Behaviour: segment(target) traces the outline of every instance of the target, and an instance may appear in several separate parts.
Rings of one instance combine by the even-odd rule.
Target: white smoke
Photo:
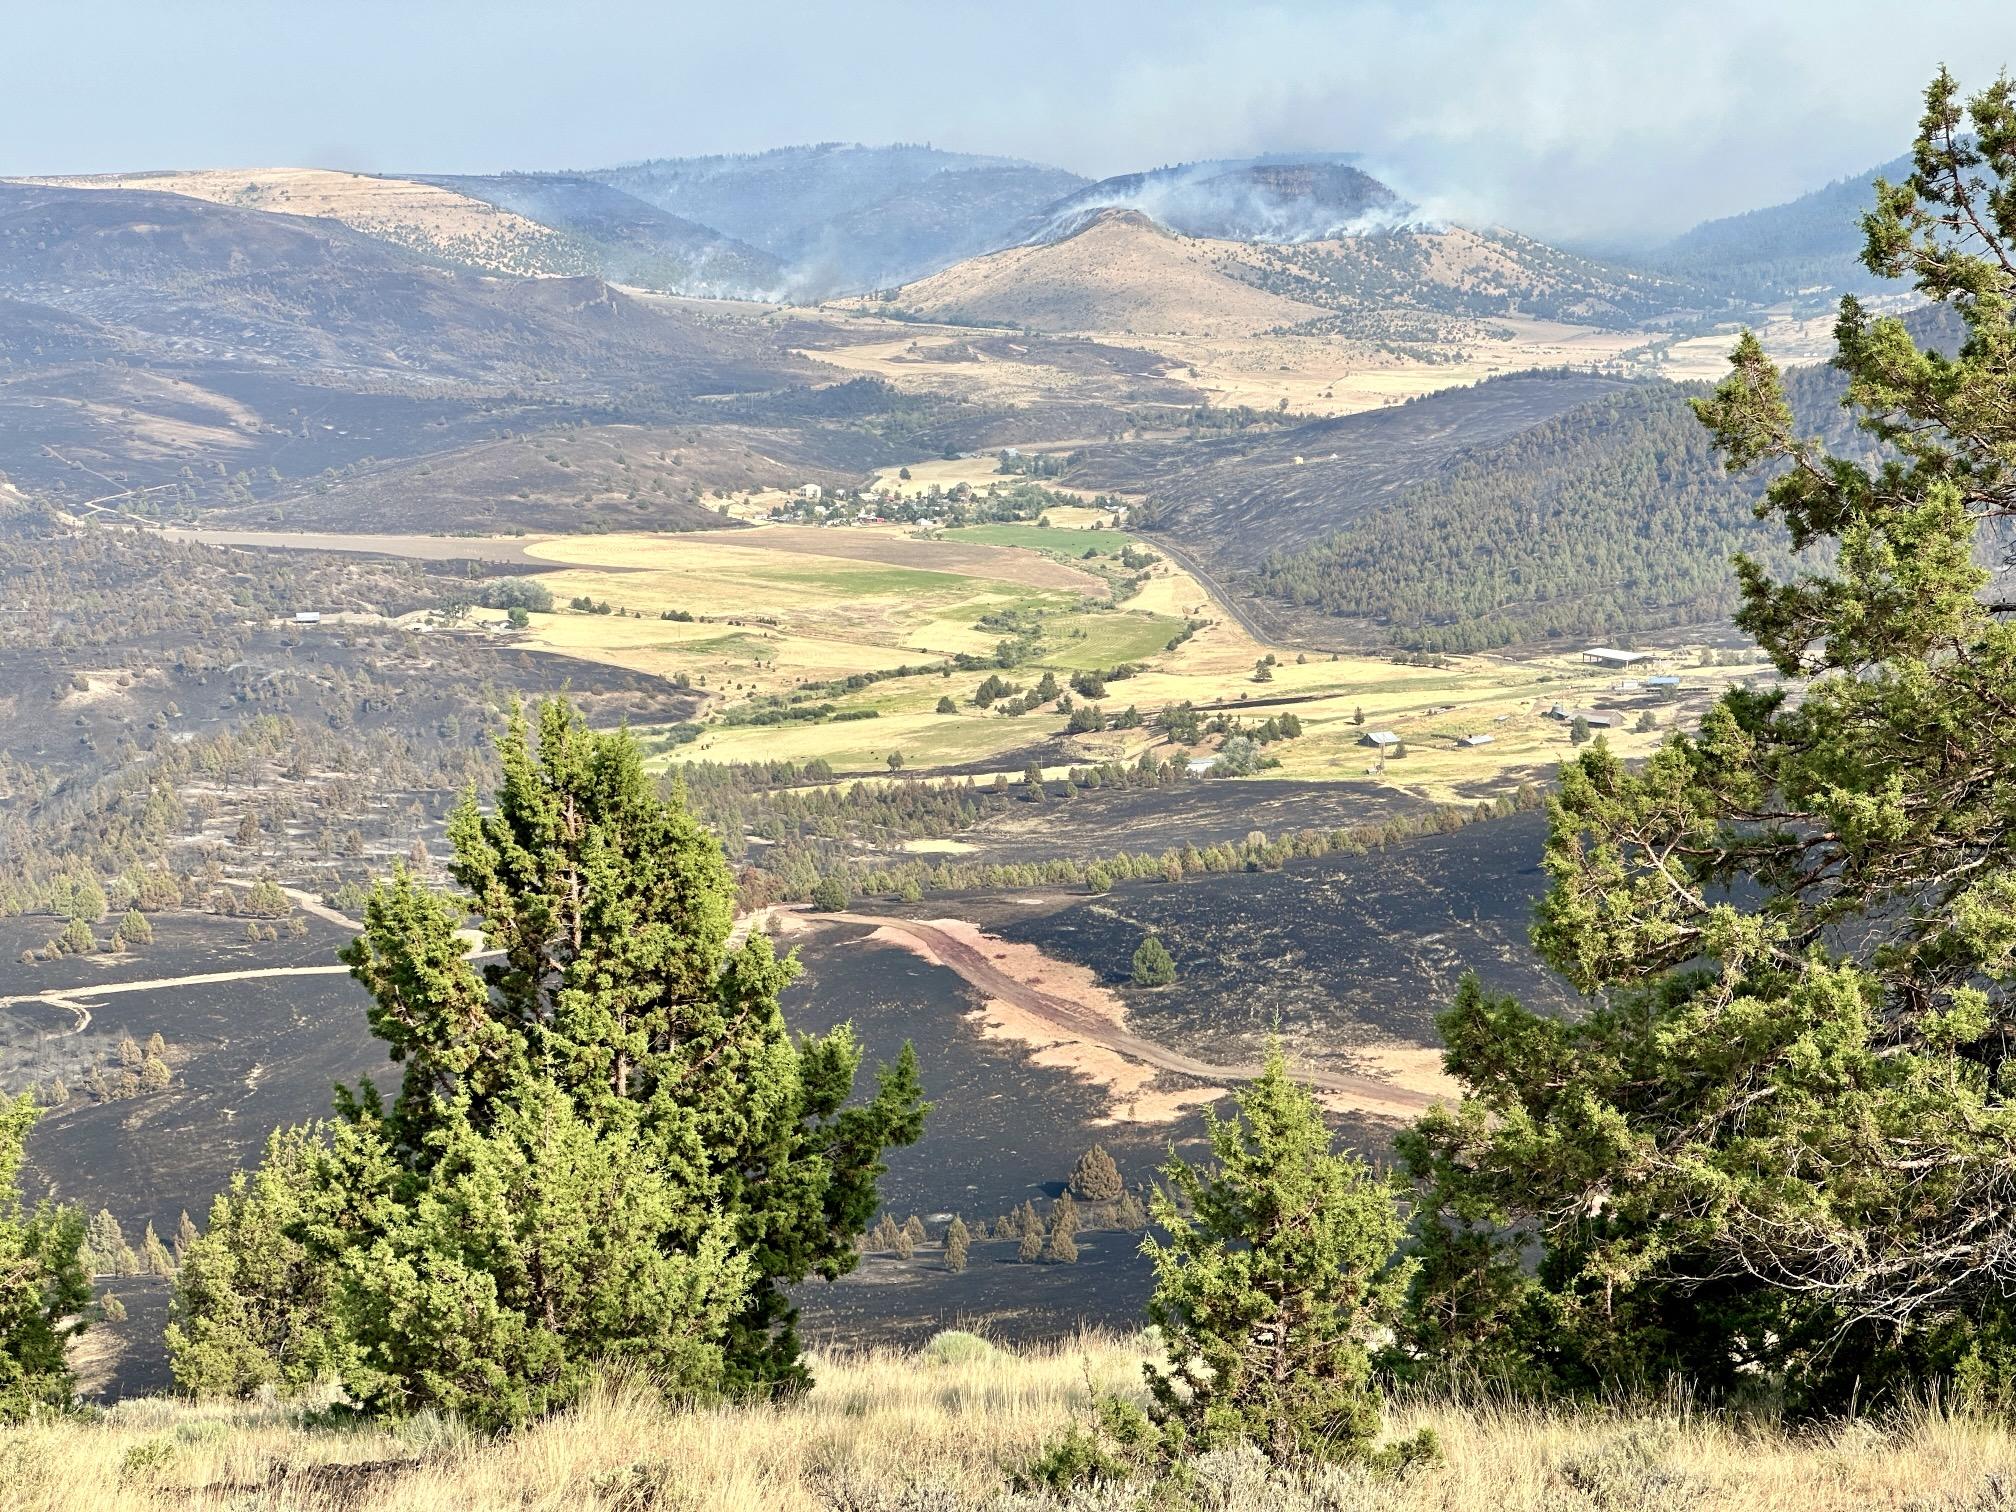
[[[1387,186],[1332,157],[1307,160],[1267,159],[1187,164],[1103,181],[1053,207],[1046,220],[1025,238],[1025,245],[1051,242],[1073,235],[1103,213],[1112,210],[1134,211],[1180,234],[1260,242],[1293,243],[1445,228],[1439,219],[1392,192]],[[1303,174],[1312,180],[1306,193],[1283,183]]]

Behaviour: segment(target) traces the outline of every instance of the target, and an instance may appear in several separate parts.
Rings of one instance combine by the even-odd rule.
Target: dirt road
[[[988,997],[1003,1000],[1063,1033],[1079,1037],[1138,1063],[1208,1082],[1238,1082],[1253,1080],[1263,1069],[1257,1064],[1228,1065],[1199,1060],[1118,1027],[1104,1014],[1084,1004],[1033,987],[1000,970],[985,953],[940,927],[914,920],[849,912],[800,915],[807,922],[827,921],[871,926],[907,936]],[[1427,1095],[1362,1073],[1298,1066],[1296,1079],[1367,1111],[1395,1117],[1426,1109],[1433,1100]]]

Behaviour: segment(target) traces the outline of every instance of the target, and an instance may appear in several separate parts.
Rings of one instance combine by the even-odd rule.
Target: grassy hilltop
[[[1133,1492],[1110,1486],[1063,1500],[1015,1489],[1015,1471],[1085,1414],[1093,1390],[1139,1388],[1143,1341],[1091,1336],[1013,1354],[950,1335],[914,1355],[884,1352],[819,1359],[812,1392],[792,1404],[679,1410],[642,1388],[611,1380],[574,1408],[500,1442],[428,1416],[396,1430],[330,1428],[301,1407],[130,1401],[92,1421],[62,1420],[11,1431],[0,1443],[7,1464],[0,1509],[344,1509],[706,1509],[710,1512],[963,1512],[963,1508],[1120,1510],[1140,1504]],[[1388,1426],[1398,1435],[1433,1428],[1443,1460],[1391,1480],[1344,1468],[1270,1473],[1258,1453],[1203,1456],[1190,1505],[1230,1512],[1323,1512],[1731,1508],[1995,1508],[2016,1471],[2016,1436],[2005,1426],[1924,1407],[1797,1433],[1768,1418],[1744,1421],[1689,1411],[1686,1404],[1545,1409],[1428,1399],[1389,1403]]]

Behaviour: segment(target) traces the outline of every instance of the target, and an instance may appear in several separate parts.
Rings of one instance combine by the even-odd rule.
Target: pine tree
[[[1773,465],[1765,506],[1797,547],[1819,546],[1807,573],[1787,580],[1739,558],[1740,624],[1802,690],[1735,688],[1634,772],[1598,744],[1564,767],[1550,822],[1536,945],[1593,1004],[1574,1019],[1535,1014],[1468,981],[1441,1024],[1463,1103],[1428,1115],[1402,1146],[1424,1216],[1415,1344],[1462,1372],[1593,1391],[1678,1378],[1720,1394],[1766,1379],[1807,1412],[1912,1391],[1943,1375],[2006,1396],[2016,1376],[2016,1207],[2008,1198],[2016,1135],[2007,1048],[2016,1025],[2016,716],[2016,604],[1984,601],[1983,567],[2016,514],[2016,88],[2006,77],[1966,103],[1943,70],[1930,87],[1908,182],[1877,185],[1863,262],[1944,306],[1950,356],[1918,348],[1914,323],[1841,302],[1835,363],[1866,436],[1860,457],[1834,455],[1796,429],[1784,384],[1753,335],[1738,342],[1729,379],[1696,407],[1733,469]]]
[[[944,1261],[947,1270],[956,1274],[964,1271],[967,1267],[972,1239],[967,1226],[956,1214],[948,1226],[944,1241]]]
[[[1175,965],[1167,950],[1157,936],[1151,934],[1144,938],[1133,954],[1131,967],[1134,985],[1145,988],[1156,988],[1172,984],[1176,978]]]
[[[916,1241],[909,1226],[895,1227],[891,1249],[899,1260],[907,1261],[914,1257]]]
[[[1067,1183],[1069,1192],[1084,1201],[1098,1203],[1116,1201],[1125,1191],[1124,1182],[1116,1162],[1103,1146],[1095,1144],[1080,1157],[1074,1166]]]
[[[91,1299],[91,1286],[83,1258],[85,1222],[78,1208],[43,1203],[26,1210],[18,1181],[27,1139],[41,1113],[25,1093],[0,1105],[0,1422],[17,1423],[39,1409],[68,1408],[74,1383],[67,1359],[68,1346],[86,1327],[85,1315]]]
[[[903,1227],[905,1232],[910,1239],[913,1245],[925,1243],[928,1237],[926,1227],[918,1215],[913,1214],[906,1222]]]
[[[1169,1238],[1144,1243],[1157,1277],[1148,1315],[1163,1333],[1170,1365],[1148,1368],[1154,1415],[1197,1449],[1253,1441],[1274,1457],[1356,1458],[1370,1452],[1380,1429],[1379,1396],[1370,1378],[1369,1344],[1397,1315],[1407,1270],[1394,1257],[1404,1230],[1391,1194],[1354,1155],[1335,1153],[1315,1097],[1291,1079],[1279,1046],[1270,1046],[1263,1074],[1238,1095],[1238,1115],[1227,1121],[1205,1114],[1214,1167],[1202,1170],[1173,1155],[1164,1170],[1170,1190],[1154,1197],[1154,1217]]]
[[[146,1225],[140,1256],[141,1266],[146,1274],[161,1277],[172,1276],[175,1268],[173,1260],[150,1220]]]
[[[180,1215],[174,1245],[174,1258],[178,1268],[187,1253],[190,1245],[200,1236],[188,1212],[184,1210]]]
[[[1072,1264],[1076,1262],[1079,1254],[1072,1231],[1062,1228],[1054,1228],[1042,1249],[1041,1258],[1048,1263]]]

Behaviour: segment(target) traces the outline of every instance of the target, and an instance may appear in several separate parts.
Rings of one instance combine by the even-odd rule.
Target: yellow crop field
[[[1157,741],[1155,714],[1184,703],[1252,725],[1292,712],[1304,733],[1270,746],[1264,779],[1373,781],[1438,801],[1472,801],[1549,770],[1570,752],[1569,724],[1547,710],[1631,706],[1606,738],[1624,754],[1643,754],[1685,711],[1676,703],[1652,706],[1653,727],[1636,729],[1646,699],[1572,653],[1546,657],[1463,656],[1431,668],[1376,655],[1335,656],[1271,651],[1232,620],[1189,572],[1164,559],[1122,603],[1111,603],[1107,582],[1062,555],[995,542],[1047,539],[1031,529],[922,536],[892,529],[772,527],[710,534],[577,536],[529,541],[524,548],[560,605],[585,598],[612,611],[536,614],[526,643],[537,649],[686,681],[709,694],[697,737],[669,750],[661,761],[827,760],[841,775],[887,776],[892,752],[912,775],[949,767],[1017,773],[1037,746],[1047,767],[1133,760]],[[1053,702],[1014,717],[973,700],[989,669],[945,670],[952,657],[990,658],[1013,622],[1041,626],[1029,659],[998,674],[1016,690],[1032,689],[1048,672],[1066,690],[1074,677],[1133,665],[1137,674],[1108,683],[1099,704],[1110,719],[1132,706],[1143,726],[1067,735],[1067,715]],[[795,695],[829,705],[838,717],[771,724],[737,723],[733,713],[754,699]],[[1696,667],[1679,651],[1664,664],[1686,670],[1685,709],[1693,709],[1733,677],[1762,674],[1763,667]],[[1363,741],[1372,730],[1391,731],[1406,754],[1387,758]],[[1179,640],[1187,621],[1209,621]]]

